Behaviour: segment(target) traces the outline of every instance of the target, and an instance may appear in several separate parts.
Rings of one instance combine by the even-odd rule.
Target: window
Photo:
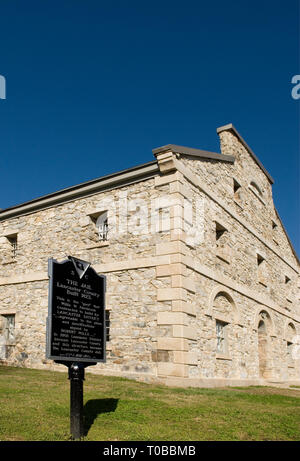
[[[289,282],[292,280],[287,276],[285,276],[285,283],[286,285],[290,283]]]
[[[258,282],[263,285],[266,286],[267,286],[267,280],[266,265],[266,261],[264,257],[260,254],[257,253],[257,268]]]
[[[106,341],[110,341],[110,310],[105,310],[105,320],[106,336]]]
[[[11,250],[10,249],[11,259],[14,260],[16,259],[18,245],[17,244],[17,234],[15,235],[7,236],[7,240],[9,241]]]
[[[220,239],[227,230],[226,228],[217,222],[216,223],[216,241],[219,241]]]
[[[294,364],[293,355],[293,343],[288,341],[287,342],[287,356],[288,366],[292,366]]]
[[[12,314],[3,315],[3,316],[5,320],[4,323],[4,336],[6,341],[10,342],[14,342],[15,338],[15,315],[13,314]]]
[[[230,264],[231,258],[231,248],[229,244],[229,235],[227,229],[222,225],[218,222],[215,223],[216,227],[215,229],[216,247],[216,255],[218,259],[223,261],[228,264]]]
[[[274,220],[270,221],[272,222],[272,234],[273,240],[277,246],[278,245],[279,245],[277,240],[278,236],[278,225]]]
[[[222,354],[226,354],[227,352],[227,339],[226,328],[228,324],[224,322],[217,320],[216,321],[216,327],[217,341],[216,352]]]
[[[251,182],[249,185],[249,188],[254,195],[258,198],[263,205],[266,205],[262,189],[258,186],[256,182],[252,181]]]
[[[265,258],[264,258],[259,254],[257,254],[257,265],[259,266],[263,265],[263,264],[265,260]]]
[[[108,230],[109,232],[108,223],[108,215],[107,211],[103,211],[105,212],[98,213],[90,216],[91,219],[95,225],[97,234],[99,241],[107,241],[108,239]]]
[[[108,221],[107,212],[105,212],[100,215],[99,216],[96,221],[96,226],[98,233],[100,242],[101,241],[106,241],[108,238]]]
[[[234,178],[233,180],[233,185],[234,199],[238,201],[242,200],[241,199],[241,186]]]
[[[252,190],[262,198],[263,195],[261,190],[260,187],[255,183],[257,182],[251,181],[250,186]]]

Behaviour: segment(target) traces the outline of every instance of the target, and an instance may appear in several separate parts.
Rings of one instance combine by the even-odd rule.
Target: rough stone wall
[[[57,259],[62,259],[71,254],[90,261],[94,264],[110,262],[140,256],[150,256],[155,254],[155,245],[160,236],[146,232],[136,235],[130,231],[136,222],[135,213],[136,201],[143,201],[147,204],[158,195],[153,186],[155,181],[152,179],[129,186],[80,199],[6,221],[0,223],[0,277],[6,277],[15,273],[19,274],[34,270],[39,271],[47,271],[47,259],[51,256]],[[114,235],[109,235],[109,245],[100,244],[90,216],[104,210],[108,210],[108,217],[111,227],[118,226],[122,219],[128,223],[121,226],[123,231]],[[18,247],[16,260],[12,260],[10,245],[5,235],[9,235],[17,233]],[[125,197],[132,205],[132,210],[123,209],[126,202]],[[110,233],[114,232],[113,228]]]
[[[300,364],[291,360],[287,347],[300,332],[299,287],[299,266],[275,213],[270,182],[237,138],[231,132],[220,133],[222,153],[235,156],[235,163],[193,159],[168,152],[157,155],[160,174],[154,178],[75,200],[0,223],[0,315],[16,313],[15,337],[6,362],[26,366],[58,368],[45,359],[45,326],[48,298],[47,260],[50,256],[62,261],[69,254],[89,261],[98,272],[107,275],[106,305],[110,313],[110,340],[107,344],[107,363],[94,366],[91,371],[177,385],[253,384],[262,382],[262,378],[283,381],[299,381]],[[110,232],[108,242],[99,242],[92,219],[104,210],[108,210]],[[216,321],[222,322],[226,339],[226,351],[217,353]],[[12,259],[11,246],[7,237],[17,235],[18,243],[16,258]],[[266,329],[264,340],[259,342],[258,331],[259,322],[265,323]],[[248,185],[253,179],[259,187],[262,197]],[[240,185],[237,195],[234,191],[233,177]],[[152,222],[150,217],[161,213],[159,221]],[[267,370],[265,377],[261,374],[262,362]],[[265,260],[258,264],[258,255]],[[277,223],[275,230],[272,221]]]
[[[46,320],[48,308],[48,283],[47,270],[48,258],[52,257],[60,261],[71,255],[88,261],[101,272],[107,274],[107,286],[106,307],[110,312],[110,340],[107,344],[107,362],[104,366],[100,364],[94,367],[94,371],[131,376],[137,376],[141,379],[149,380],[156,376],[156,337],[168,335],[169,327],[157,327],[157,313],[160,308],[156,293],[158,287],[164,287],[163,281],[156,280],[156,263],[155,259],[157,242],[164,242],[165,234],[150,232],[151,220],[149,215],[145,228],[141,228],[138,220],[141,219],[138,207],[146,204],[148,210],[151,214],[151,204],[165,190],[154,189],[154,178],[141,182],[46,209],[0,223],[0,315],[15,314],[15,339],[9,343],[7,358],[4,362],[23,366],[60,368],[45,358],[45,348]],[[107,209],[110,231],[108,241],[100,243],[91,216]],[[17,234],[18,246],[16,256],[13,260],[7,236]]]
[[[181,158],[182,188],[186,191],[186,197],[196,209],[196,201],[200,199],[204,206],[203,237],[199,244],[189,246],[189,256],[186,260],[189,271],[189,280],[194,280],[195,293],[190,301],[196,306],[196,322],[197,340],[193,347],[197,355],[197,366],[189,367],[189,376],[204,378],[260,379],[259,369],[260,355],[258,347],[258,316],[260,311],[267,311],[272,323],[267,332],[267,355],[268,375],[263,378],[281,381],[300,378],[299,360],[289,362],[287,349],[286,326],[289,321],[294,327],[294,337],[300,333],[300,314],[298,281],[299,275],[299,265],[293,253],[280,223],[275,213],[270,184],[267,178],[251,157],[245,148],[232,133],[221,133],[221,142],[223,153],[235,156],[235,163],[220,163],[213,160],[200,161],[196,159]],[[228,348],[228,353],[224,357],[216,352],[217,337],[216,324],[217,319],[228,322],[226,329]],[[223,292],[232,297],[232,308],[236,317],[233,321],[226,315],[225,298],[218,307],[218,292]],[[263,193],[263,202],[249,186],[251,179],[258,183]],[[241,184],[240,197],[236,198],[233,187],[233,177]],[[217,240],[216,236],[216,222],[222,225],[227,231]],[[264,259],[262,267],[258,267],[257,254],[262,255]],[[276,223],[276,243],[272,223],[273,219]],[[290,279],[286,284],[286,276]]]

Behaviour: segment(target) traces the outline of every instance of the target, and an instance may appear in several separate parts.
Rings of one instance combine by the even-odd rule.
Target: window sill
[[[239,208],[243,210],[244,208],[240,202],[236,199],[233,200],[236,205],[238,205]]]
[[[104,241],[93,245],[88,245],[83,249],[88,250],[92,249],[105,247],[109,246],[109,242],[108,241]]]
[[[17,262],[16,260],[8,260],[10,261],[3,262],[2,265],[6,265],[18,263]]]
[[[216,359],[221,360],[225,360],[232,361],[232,358],[225,354],[217,354],[216,357]]]
[[[260,285],[266,288],[267,288],[267,284],[266,284],[263,282],[258,282],[259,284]]]
[[[217,247],[216,253],[216,257],[222,260],[228,264],[230,264],[231,260],[231,251],[229,247]]]
[[[258,282],[260,286],[261,285],[265,287],[269,286],[267,284],[266,278],[262,275],[261,274],[258,278]]]

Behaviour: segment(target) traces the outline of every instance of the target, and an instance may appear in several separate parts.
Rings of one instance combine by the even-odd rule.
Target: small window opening
[[[255,192],[261,197],[263,196],[262,192],[259,186],[253,181],[251,181],[250,185]]]
[[[5,318],[4,333],[4,334],[6,341],[11,342],[13,342],[15,338],[15,315],[13,314],[7,314],[2,316]]]
[[[293,363],[293,343],[288,341],[287,342],[287,351],[288,365],[290,365],[290,367]]]
[[[16,259],[17,251],[18,247],[17,236],[17,235],[7,237],[7,238],[10,244],[11,248],[11,257],[14,261]]]
[[[216,223],[216,240],[218,241],[227,230],[226,228],[217,222]]]
[[[234,194],[236,195],[239,190],[241,189],[241,185],[234,179],[233,180],[233,186]]]
[[[292,280],[287,276],[285,276],[285,284],[290,284],[288,283]]]
[[[99,214],[91,215],[90,216],[95,225],[98,236],[100,241],[104,241],[108,240],[108,234],[109,230],[108,225],[108,216],[107,211],[106,211]]]
[[[259,266],[263,265],[261,264],[266,260],[259,254],[257,254],[257,265]]]

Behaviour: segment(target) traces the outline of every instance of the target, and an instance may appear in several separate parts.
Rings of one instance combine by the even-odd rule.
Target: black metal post
[[[84,431],[83,418],[83,392],[84,370],[84,364],[74,362],[68,367],[70,383],[70,429],[71,435],[73,439],[81,439],[83,435]]]

